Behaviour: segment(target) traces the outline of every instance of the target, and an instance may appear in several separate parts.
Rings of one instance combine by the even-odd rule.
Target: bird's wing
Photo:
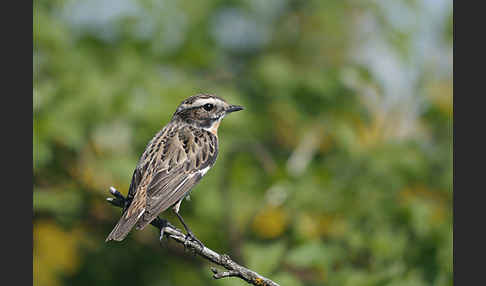
[[[106,239],[106,241],[113,240],[119,241],[123,240],[144,212],[146,208],[146,193],[148,184],[151,182],[152,173],[149,171],[155,167],[153,167],[155,163],[154,157],[158,149],[163,148],[165,140],[164,139],[167,135],[175,129],[175,125],[168,124],[149,141],[144,152],[141,157],[134,171],[127,198],[130,204],[124,211],[121,218]]]
[[[160,154],[160,158],[157,163],[146,189],[146,207],[144,213],[137,223],[137,229],[142,229],[153,220],[156,216],[170,207],[185,197],[185,196],[215,162],[217,154],[217,139],[215,135],[209,132],[187,126],[181,128],[172,134],[172,136],[167,136],[167,140],[164,148]]]

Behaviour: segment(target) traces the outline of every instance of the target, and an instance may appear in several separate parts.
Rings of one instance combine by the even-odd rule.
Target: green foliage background
[[[34,94],[34,200],[34,285],[245,285],[244,281],[234,278],[213,281],[207,262],[186,252],[171,241],[160,247],[155,228],[133,231],[122,243],[104,243],[105,238],[118,219],[121,211],[105,203],[110,185],[126,194],[137,159],[152,136],[168,122],[177,105],[187,97],[200,92],[213,93],[247,109],[226,118],[220,128],[220,154],[216,165],[195,188],[190,201],[182,204],[181,213],[200,239],[217,252],[229,254],[239,262],[284,285],[452,285],[452,1],[310,1],[282,0],[186,1],[132,0],[34,1]],[[177,225],[176,217],[169,213],[162,215]]]

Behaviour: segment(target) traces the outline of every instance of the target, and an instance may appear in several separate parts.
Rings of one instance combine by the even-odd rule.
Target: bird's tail
[[[127,235],[133,227],[137,221],[139,217],[143,214],[144,210],[140,210],[140,214],[132,215],[127,218],[127,217],[124,213],[116,225],[108,236],[105,241],[107,242],[111,240],[120,241],[122,241]]]

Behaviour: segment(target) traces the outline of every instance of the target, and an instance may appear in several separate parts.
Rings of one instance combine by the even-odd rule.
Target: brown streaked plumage
[[[138,229],[142,229],[161,213],[171,207],[183,224],[189,236],[195,238],[185,224],[182,218],[178,213],[181,202],[189,194],[191,190],[214,164],[218,153],[218,143],[217,130],[222,119],[229,113],[243,109],[242,107],[231,105],[221,98],[206,94],[198,94],[185,100],[179,105],[170,122],[151,139],[141,157],[133,174],[127,197],[128,204],[124,209],[122,216],[105,241],[113,240],[122,241],[134,226]]]

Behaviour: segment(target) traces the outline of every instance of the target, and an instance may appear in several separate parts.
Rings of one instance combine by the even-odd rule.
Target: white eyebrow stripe
[[[201,99],[197,99],[193,104],[193,106],[201,106],[209,103],[210,104],[219,105],[223,104],[223,101],[220,100],[215,98],[203,98]]]

